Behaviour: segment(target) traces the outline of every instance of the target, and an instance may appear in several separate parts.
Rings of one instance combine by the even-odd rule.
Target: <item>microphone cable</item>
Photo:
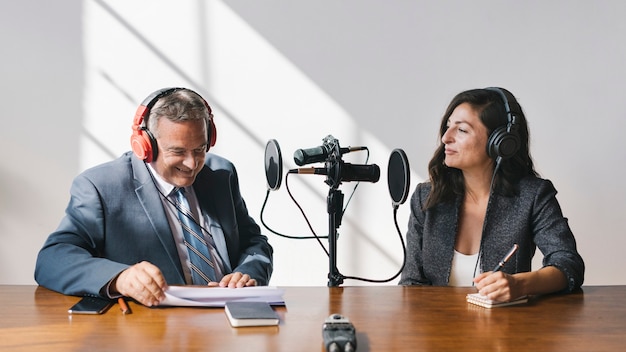
[[[266,206],[270,193],[270,189],[267,189],[265,199],[263,203],[260,215],[260,220],[264,227],[272,233],[278,236],[290,239],[316,239],[317,241],[325,252],[328,257],[330,255],[328,250],[320,240],[324,238],[328,238],[328,236],[318,236],[312,226],[309,220],[304,211],[300,205],[293,196],[290,190],[288,181],[289,173],[287,173],[285,179],[285,185],[288,193],[293,202],[294,202],[300,211],[303,217],[313,235],[314,236],[295,236],[283,234],[276,231],[269,227],[265,222],[263,216],[264,210]]]
[[[481,234],[481,238],[479,247],[479,251],[475,265],[474,271],[472,279],[476,277],[476,273],[482,256],[483,239],[487,221],[487,217],[491,203],[492,198],[492,194],[494,190],[495,179],[496,175],[499,170],[502,161],[502,157],[498,156],[496,159],[496,164],[491,180],[489,190],[489,198],[485,212],[485,217],[483,221],[483,225]],[[473,280],[471,285],[474,286]]]
[[[397,273],[393,276],[391,278],[378,280],[376,279],[370,279],[353,276],[348,276],[340,274],[342,279],[350,279],[357,280],[374,283],[384,283],[389,282],[393,280],[399,276],[403,271],[406,264],[406,246],[400,229],[397,220],[397,214],[398,206],[394,205],[393,209],[394,223],[399,236],[400,241],[402,245],[403,253],[403,261],[401,266]]]

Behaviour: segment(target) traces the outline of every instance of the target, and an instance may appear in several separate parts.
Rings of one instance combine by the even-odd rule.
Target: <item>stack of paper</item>
[[[284,305],[284,301],[283,297],[284,290],[275,287],[263,286],[259,286],[239,288],[228,288],[201,286],[170,286],[165,293],[166,299],[159,306],[190,306],[213,307],[224,307],[226,302],[233,301],[257,301],[266,302],[272,305]]]

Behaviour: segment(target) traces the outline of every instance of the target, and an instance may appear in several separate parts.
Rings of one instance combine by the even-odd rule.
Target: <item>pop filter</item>
[[[282,178],[282,158],[280,148],[277,141],[274,139],[270,139],[266,145],[264,158],[265,160],[265,171],[268,190],[278,190],[281,184]]]
[[[410,182],[410,172],[409,163],[405,152],[401,149],[394,149],[390,155],[388,167],[388,185],[394,208],[397,207],[406,201],[409,192]]]

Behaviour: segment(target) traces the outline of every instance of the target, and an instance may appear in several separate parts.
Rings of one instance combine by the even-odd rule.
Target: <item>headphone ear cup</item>
[[[209,123],[210,127],[209,126],[208,139],[208,143],[207,150],[208,152],[209,148],[214,146],[216,142],[217,136],[216,128],[213,119],[211,119]]]
[[[141,105],[138,109],[133,120],[132,129],[132,133],[130,139],[131,149],[136,156],[141,160],[148,162],[155,160],[157,155],[158,150],[156,141],[150,131],[143,126],[144,116],[148,113],[148,109],[145,105]]]
[[[131,141],[131,148],[135,155],[140,159],[145,161],[149,163],[156,159],[158,149],[156,145],[156,141],[153,137],[151,132],[142,127],[137,128],[131,136],[130,143]]]
[[[507,132],[507,127],[502,126],[493,131],[488,140],[487,147],[488,156],[494,159],[498,157],[504,159],[508,159],[516,154],[520,147],[520,140],[516,133]]]

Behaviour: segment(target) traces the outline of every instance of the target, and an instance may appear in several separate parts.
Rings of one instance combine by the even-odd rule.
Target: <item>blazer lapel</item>
[[[165,252],[179,276],[180,281],[184,282],[184,276],[177,251],[175,242],[164,210],[159,192],[144,162],[135,157],[132,157],[132,163],[135,181],[137,186],[135,190],[137,197],[152,225],[153,229],[163,246]]]

